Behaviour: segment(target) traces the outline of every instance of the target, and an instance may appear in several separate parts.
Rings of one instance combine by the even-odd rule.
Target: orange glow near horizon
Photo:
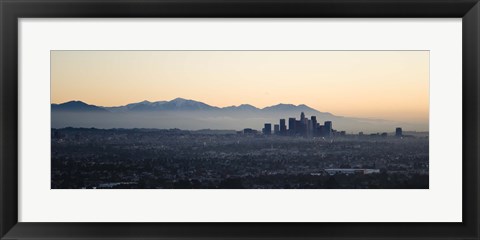
[[[179,97],[200,101],[213,106],[221,107],[244,104],[250,104],[260,108],[281,103],[305,104],[320,111],[342,116],[385,119],[390,120],[428,123],[429,109],[429,51],[424,51],[51,51],[51,103],[61,103],[73,100],[77,100],[100,106],[118,106],[145,100],[152,101],[169,100]]]

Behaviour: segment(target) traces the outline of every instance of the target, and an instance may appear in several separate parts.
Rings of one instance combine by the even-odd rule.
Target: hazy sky
[[[72,100],[80,100],[90,104],[102,106],[117,106],[145,100],[153,101],[170,100],[179,97],[200,101],[217,107],[245,104],[251,104],[260,108],[281,103],[305,104],[320,111],[330,112],[336,115],[387,119],[391,120],[417,122],[428,122],[429,102],[429,51],[423,51],[51,51],[51,59],[52,103],[60,103]]]

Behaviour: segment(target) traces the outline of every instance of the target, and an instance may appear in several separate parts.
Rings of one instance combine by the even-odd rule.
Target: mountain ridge
[[[81,101],[76,100],[72,100],[64,103],[58,104],[51,104],[51,110],[54,111],[72,111],[85,112],[92,111],[97,112],[108,111],[101,107],[95,105],[91,105]]]
[[[334,115],[327,112],[322,112],[316,109],[310,107],[304,104],[297,105],[281,103],[274,105],[261,108],[256,107],[250,104],[244,104],[221,107],[213,106],[199,101],[181,98],[176,98],[169,101],[157,101],[151,102],[146,100],[139,102],[118,106],[110,107],[99,106],[86,103],[82,101],[75,100],[57,104],[51,104],[52,108],[52,111],[73,111],[71,112],[80,111],[84,112],[87,111],[100,111],[102,110],[110,112],[140,112],[169,111],[190,111],[194,110],[196,111],[201,110],[205,111],[214,110],[243,111],[261,111],[265,112],[284,111],[298,111],[317,112],[321,114],[325,114]]]
[[[144,101],[113,107],[104,107],[91,105],[81,101],[71,101],[59,104],[51,104],[52,127],[86,127],[109,128],[158,128],[162,129],[175,128],[192,130],[205,129],[233,129],[240,130],[246,128],[261,129],[265,123],[279,124],[279,119],[285,119],[288,126],[290,117],[298,120],[302,111],[308,119],[315,115],[318,122],[332,121],[335,129],[351,132],[381,132],[392,131],[397,127],[402,127],[406,130],[422,131],[428,128],[428,123],[409,123],[387,120],[339,116],[326,112],[321,112],[304,104],[295,105],[286,103],[282,103],[262,108],[258,108],[249,104],[241,104],[236,106],[218,107],[209,105],[205,103],[183,98],[178,98],[168,101]]]

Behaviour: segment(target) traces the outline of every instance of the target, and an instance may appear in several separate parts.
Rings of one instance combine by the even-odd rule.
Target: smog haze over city
[[[429,51],[51,51],[51,111],[52,189],[281,189],[429,189],[429,135],[428,131],[429,97]]]

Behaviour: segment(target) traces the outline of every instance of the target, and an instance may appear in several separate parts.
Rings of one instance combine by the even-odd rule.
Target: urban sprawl
[[[272,127],[271,123],[265,123],[261,132],[248,128],[238,132],[225,130],[202,130],[194,131],[175,129],[117,129],[71,128],[52,129],[52,189],[82,188],[193,189],[343,189],[422,189],[429,188],[429,146],[428,133],[405,133],[398,127],[391,136],[387,133],[363,134],[347,134],[343,131],[334,130],[332,121],[325,121],[322,126],[313,115],[308,120],[302,112],[299,120],[292,118],[288,118],[288,130],[286,119],[281,119]]]

